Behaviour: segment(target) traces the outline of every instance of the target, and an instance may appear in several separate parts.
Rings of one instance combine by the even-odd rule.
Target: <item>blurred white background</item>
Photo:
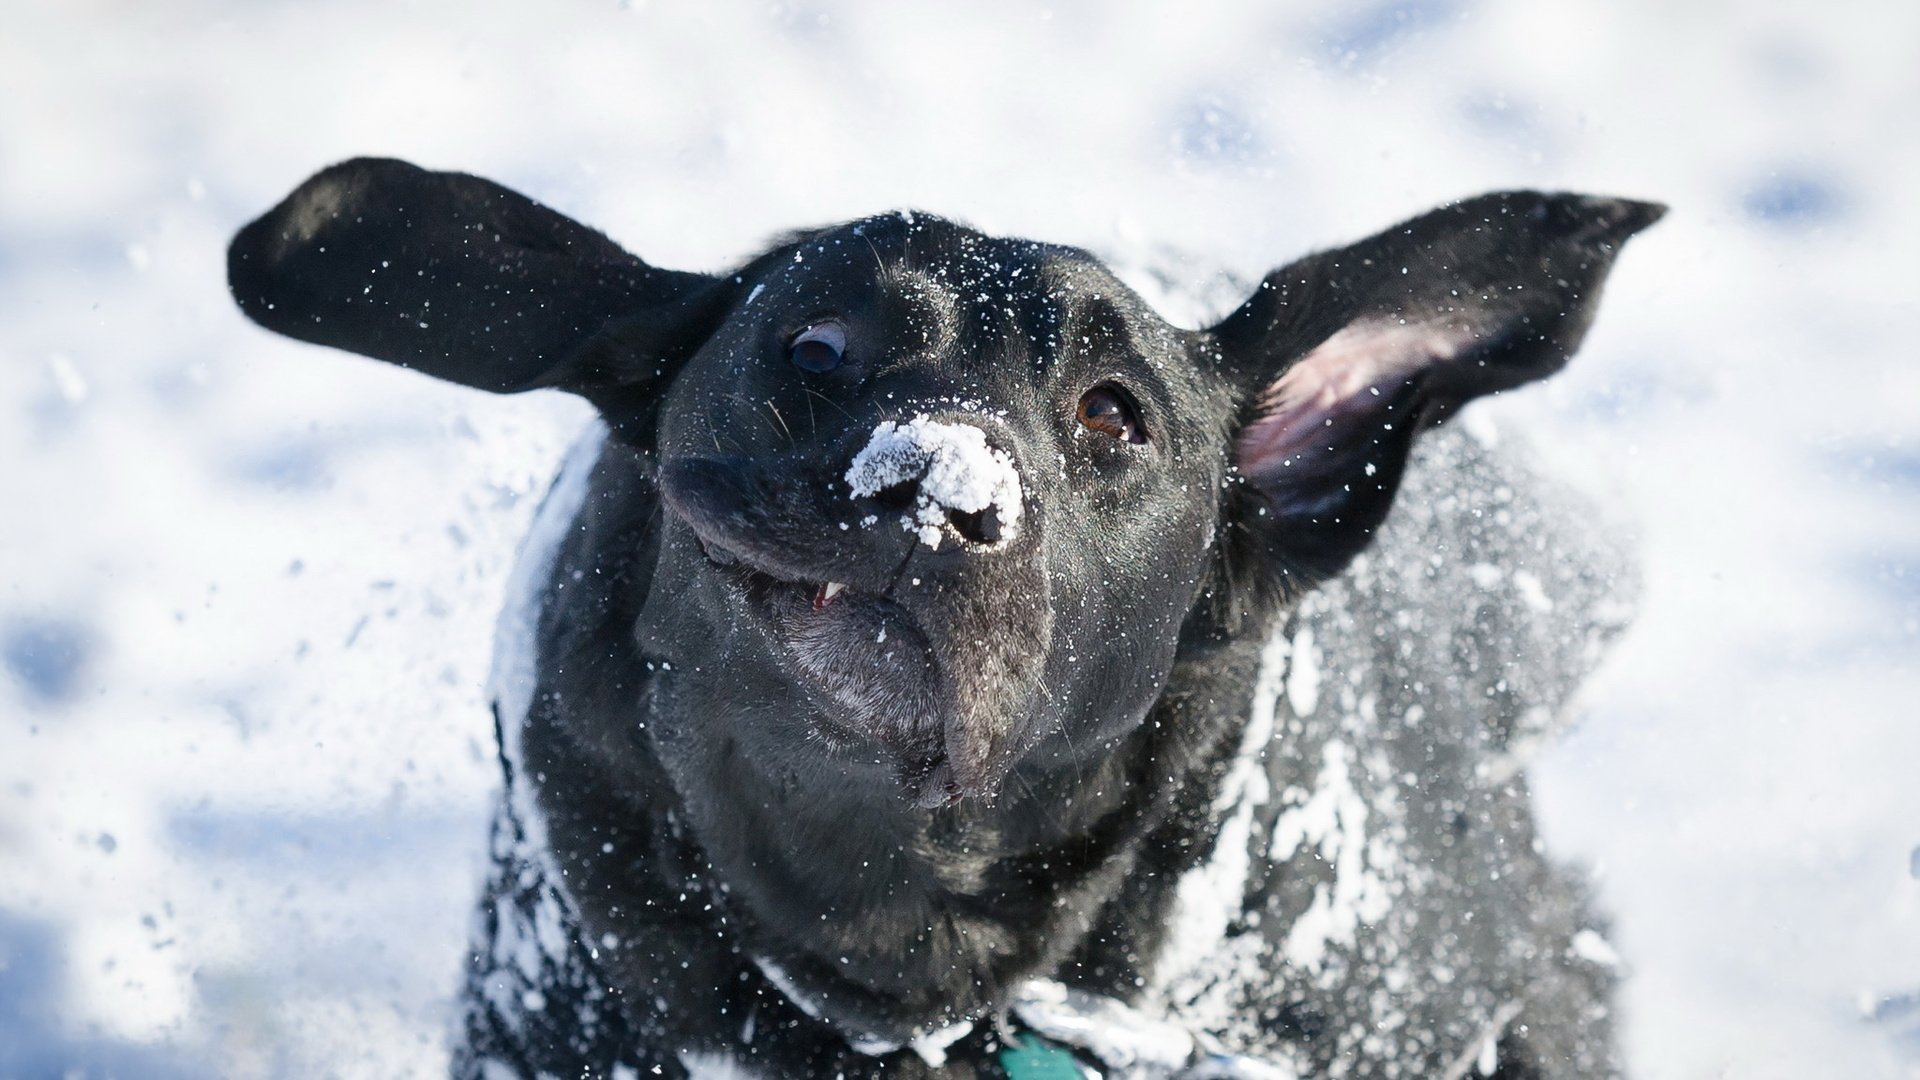
[[[1178,279],[1257,274],[1310,248],[1353,239],[1448,198],[1533,185],[1664,200],[1675,211],[1627,251],[1583,356],[1556,382],[1481,407],[1613,511],[1645,553],[1642,618],[1591,689],[1585,723],[1534,770],[1550,844],[1593,868],[1627,978],[1621,1000],[1630,1062],[1640,1078],[1920,1076],[1920,367],[1912,354],[1920,151],[1920,5],[1426,0],[1288,4],[776,4],[25,3],[9,5],[0,39],[0,858],[0,1076],[430,1076],[439,1072],[496,771],[481,690],[494,611],[517,537],[585,407],[549,394],[502,400],[269,336],[245,323],[225,296],[223,250],[230,233],[323,164],[368,152],[491,176],[591,223],[659,265],[720,270],[784,229],[907,206],[1098,251]]]

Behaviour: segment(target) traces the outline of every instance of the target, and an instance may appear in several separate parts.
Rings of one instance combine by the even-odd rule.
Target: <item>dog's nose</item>
[[[962,419],[944,420],[923,413],[906,422],[884,421],[874,428],[864,446],[856,453],[844,478],[855,500],[868,509],[871,517],[898,515],[902,525],[928,547],[938,550],[949,538],[968,548],[988,547],[1012,538],[1017,532],[1024,504],[1020,475],[1010,452],[991,443],[983,426]]]

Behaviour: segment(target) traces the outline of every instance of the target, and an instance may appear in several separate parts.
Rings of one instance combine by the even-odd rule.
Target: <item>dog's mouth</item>
[[[732,549],[696,534],[696,538],[703,554],[714,566],[739,578],[749,591],[756,593],[762,604],[767,602],[767,593],[774,589],[797,588],[804,592],[808,587],[813,590],[811,606],[814,611],[823,611],[837,601],[849,587],[843,582],[825,581],[811,582],[782,578],[766,570],[757,568]]]
[[[846,582],[806,578],[769,565],[696,529],[693,533],[706,560],[767,633],[784,668],[821,706],[811,711],[816,734],[832,749],[852,754],[880,746],[910,799],[923,806],[946,805],[964,794],[947,765],[945,680],[924,631],[905,606],[888,595],[854,587]]]
[[[773,664],[800,693],[795,727],[845,755],[871,754],[890,767],[909,800],[927,808],[994,793],[1013,762],[1018,732],[1029,731],[1045,694],[1041,681],[1052,626],[1041,559],[1011,557],[1005,545],[935,547],[851,513],[859,509],[811,459],[798,455],[775,461],[671,456],[660,464],[660,492],[671,517],[686,527],[733,614],[770,644]]]

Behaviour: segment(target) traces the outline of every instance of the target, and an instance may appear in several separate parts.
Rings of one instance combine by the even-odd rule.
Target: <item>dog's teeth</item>
[[[830,601],[847,587],[843,583],[833,582],[829,582],[824,585],[823,592],[824,598]]]
[[[813,601],[813,605],[816,610],[822,609],[831,603],[839,593],[847,587],[843,583],[833,582],[827,582],[817,588]]]

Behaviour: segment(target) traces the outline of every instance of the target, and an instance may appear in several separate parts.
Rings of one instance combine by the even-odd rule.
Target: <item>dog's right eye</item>
[[[789,359],[797,368],[814,373],[823,373],[838,367],[843,362],[847,341],[845,326],[837,321],[828,320],[808,326],[795,335],[789,344]]]

